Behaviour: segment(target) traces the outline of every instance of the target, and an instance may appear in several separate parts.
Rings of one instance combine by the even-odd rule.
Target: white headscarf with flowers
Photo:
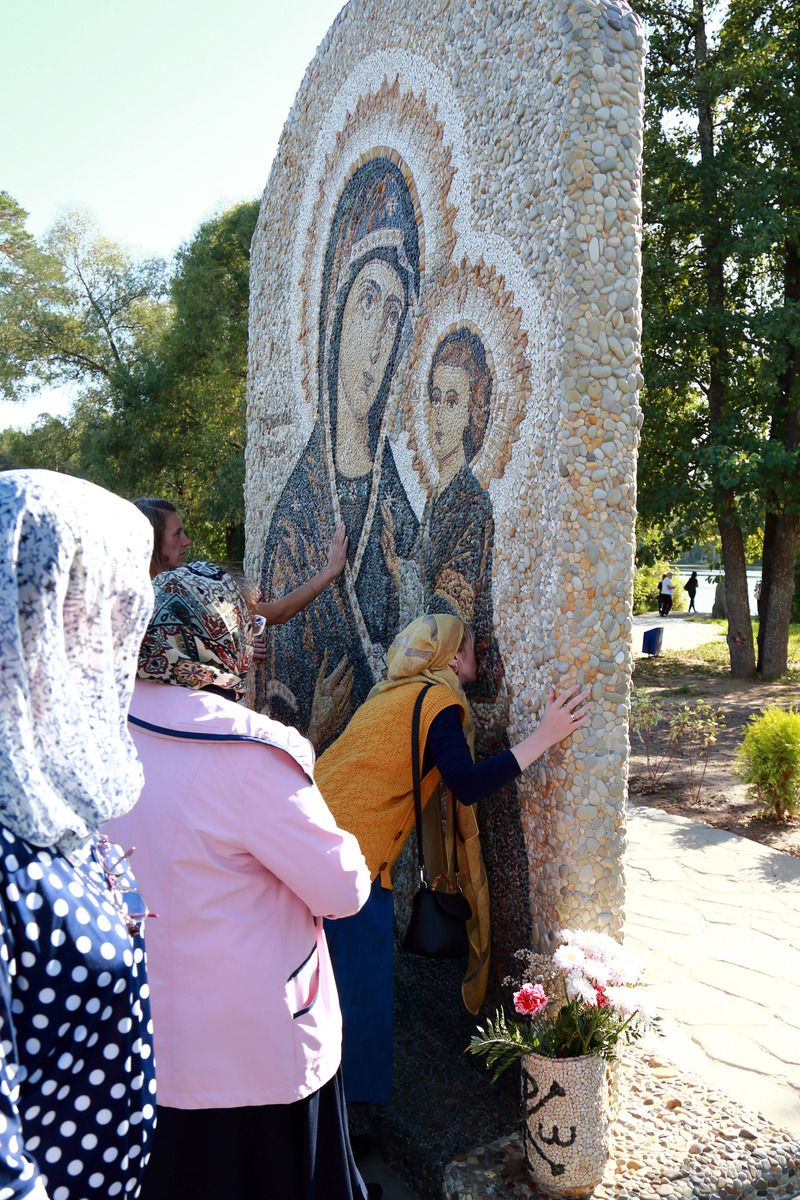
[[[133,505],[86,481],[46,471],[0,472],[0,647],[0,824],[34,845],[68,851],[80,848],[103,821],[128,811],[136,801],[143,783],[142,770],[126,726],[134,680],[137,654],[153,601],[148,568],[152,547],[152,527]]]

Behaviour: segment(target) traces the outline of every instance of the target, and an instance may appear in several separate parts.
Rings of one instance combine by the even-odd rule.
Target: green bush
[[[740,776],[748,786],[748,793],[780,821],[795,815],[800,809],[800,711],[793,708],[787,710],[777,706],[769,706],[759,715],[750,720],[738,752],[737,765]]]

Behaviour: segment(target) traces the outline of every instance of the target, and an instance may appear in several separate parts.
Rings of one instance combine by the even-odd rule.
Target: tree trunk
[[[785,673],[788,665],[788,642],[794,586],[794,572],[800,520],[776,486],[768,494],[764,536],[762,595],[763,618],[759,622],[759,648],[758,669],[765,678],[774,678]],[[785,343],[785,363],[779,378],[781,397],[771,423],[770,440],[790,451],[796,451],[800,445],[800,347],[787,336]],[[800,307],[800,245],[790,238],[786,243],[784,265],[784,306],[788,313]]]
[[[789,514],[767,512],[765,526],[762,586],[762,603],[763,619],[759,621],[759,653],[757,669],[766,678],[776,678],[786,673],[788,665],[788,642],[794,586],[794,576],[798,530],[798,520]]]
[[[727,494],[729,517],[719,515],[718,524],[721,540],[728,622],[727,640],[730,656],[732,677],[745,678],[751,676],[755,669],[755,658],[750,613],[743,538],[740,523],[734,509],[732,495]]]

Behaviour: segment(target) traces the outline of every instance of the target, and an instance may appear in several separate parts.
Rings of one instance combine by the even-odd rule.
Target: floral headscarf
[[[148,570],[153,533],[146,519],[131,504],[86,481],[46,471],[0,472],[0,642],[3,660],[0,672],[0,824],[34,845],[67,851],[78,850],[103,821],[127,812],[137,800],[143,783],[142,770],[126,726],[138,649],[153,602]]]
[[[195,562],[158,575],[153,581],[155,609],[140,649],[138,671],[139,678],[165,681],[170,684],[196,689],[211,686],[242,693],[252,651],[252,618],[244,593],[229,573],[209,562]]]

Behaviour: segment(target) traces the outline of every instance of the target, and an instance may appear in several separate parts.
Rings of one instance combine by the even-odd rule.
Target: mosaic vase
[[[531,1180],[539,1190],[554,1197],[588,1197],[601,1182],[609,1155],[610,1122],[608,1088],[605,1061],[595,1054],[578,1058],[550,1058],[532,1054],[522,1059],[523,1138],[526,1164]]]

